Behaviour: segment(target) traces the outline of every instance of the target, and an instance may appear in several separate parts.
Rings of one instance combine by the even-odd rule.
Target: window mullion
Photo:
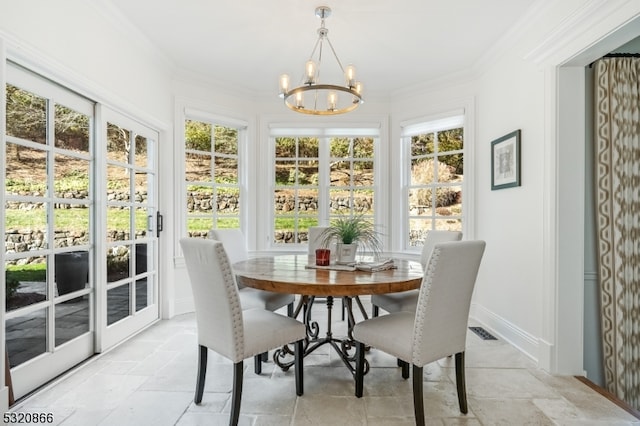
[[[318,215],[319,225],[324,226],[328,225],[330,214],[329,192],[330,182],[330,158],[329,151],[330,145],[328,137],[321,137],[319,140],[319,160],[318,193]]]

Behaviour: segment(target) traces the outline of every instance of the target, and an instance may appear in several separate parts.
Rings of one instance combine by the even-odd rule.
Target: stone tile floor
[[[210,351],[205,395],[200,406],[193,403],[197,363],[195,316],[186,314],[158,322],[114,349],[95,357],[14,406],[12,411],[54,413],[55,424],[69,426],[111,425],[115,426],[166,425],[187,426],[228,424],[232,370],[230,362]],[[426,424],[433,425],[640,425],[640,421],[573,377],[552,376],[536,368],[532,361],[508,344],[499,340],[483,340],[470,331],[467,340],[467,386],[470,413],[462,416],[458,408],[452,359],[445,358],[424,368]],[[283,372],[270,361],[264,365],[262,375],[254,375],[252,360],[246,360],[240,425],[255,426],[306,425],[414,425],[411,380],[403,380],[394,358],[375,350],[367,354],[373,368],[365,378],[364,398],[355,398],[353,378],[333,350],[325,346],[305,358],[304,375],[304,395],[296,398],[293,371]],[[334,335],[344,335],[346,325],[337,314],[334,322]],[[313,311],[318,321],[326,320],[326,309],[318,303]]]

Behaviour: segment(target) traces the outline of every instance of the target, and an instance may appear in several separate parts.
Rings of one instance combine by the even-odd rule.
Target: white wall
[[[499,334],[514,340],[514,332],[519,335],[518,346],[537,357],[534,351],[535,336],[541,336],[540,327],[543,235],[542,228],[544,159],[543,155],[544,123],[544,74],[516,56],[509,55],[493,65],[478,83],[478,109],[476,151],[477,238],[487,240],[487,247],[475,297],[475,315]],[[491,191],[491,141],[517,129],[521,129],[521,187]]]

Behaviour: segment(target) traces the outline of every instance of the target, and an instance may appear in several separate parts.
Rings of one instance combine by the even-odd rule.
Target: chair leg
[[[296,396],[302,396],[304,391],[303,368],[303,356],[304,358],[303,340],[298,340],[300,341],[295,342],[295,356],[294,362],[296,389]]]
[[[341,320],[343,321],[345,320],[346,306],[346,302],[344,297],[342,298],[341,309]]]
[[[401,372],[403,380],[404,379],[408,379],[409,377],[409,363],[402,360],[398,359],[398,364],[401,368]]]
[[[230,425],[236,426],[238,423],[240,411],[242,391],[243,379],[243,360],[234,364],[233,382],[232,399],[231,414],[230,421]]]
[[[468,413],[468,410],[466,394],[465,367],[465,352],[464,351],[455,354],[455,362],[456,380],[457,390],[459,405],[461,413],[466,414]]]
[[[364,359],[365,347],[364,343],[360,342],[356,342],[356,355],[355,378],[355,396],[359,398],[363,396],[364,367]]]
[[[254,356],[254,371],[257,375],[261,374],[262,370],[262,360],[263,354],[259,354]]]
[[[424,410],[423,391],[423,368],[413,365],[413,388],[414,410],[415,420],[417,426],[424,426],[425,424]]]
[[[379,315],[379,307],[376,305],[372,305],[372,317],[378,317]]]
[[[294,311],[294,304],[293,302],[287,305],[287,316],[289,317],[293,317]]]
[[[202,345],[199,345],[199,351],[198,370],[197,377],[196,390],[194,398],[194,403],[199,404],[202,400],[205,383],[207,364],[208,348]]]

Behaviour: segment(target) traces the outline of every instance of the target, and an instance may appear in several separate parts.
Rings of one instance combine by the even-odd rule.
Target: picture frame
[[[521,130],[518,129],[491,142],[491,190],[495,190],[513,187],[521,186],[521,163],[520,159],[521,141]]]

